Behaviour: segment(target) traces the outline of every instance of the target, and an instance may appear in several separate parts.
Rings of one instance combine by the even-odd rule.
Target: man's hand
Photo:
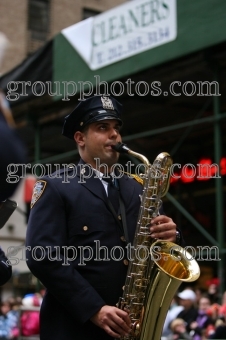
[[[105,305],[107,306],[104,306],[90,319],[93,323],[106,331],[106,333],[115,338],[119,338],[122,336],[128,335],[131,329],[130,324],[131,326],[131,322],[128,313],[116,307]]]
[[[198,323],[195,321],[194,321],[189,325],[190,329],[196,329],[198,327]]]
[[[164,215],[160,215],[152,219],[150,226],[151,237],[156,239],[160,239],[168,241],[175,242],[176,240],[176,225],[171,218],[168,217]]]

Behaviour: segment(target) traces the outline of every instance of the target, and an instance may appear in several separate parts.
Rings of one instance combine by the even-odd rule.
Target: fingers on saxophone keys
[[[163,227],[159,225],[151,225],[150,229],[150,233],[152,238],[156,238],[160,236],[159,235],[163,232],[164,232]]]
[[[160,227],[159,225],[157,226],[151,227],[150,229],[151,237],[154,239],[163,239],[167,237],[168,237],[169,233],[169,231],[166,226],[161,225]]]
[[[152,238],[156,238],[155,229],[156,228],[151,227],[150,230],[150,234]]]
[[[109,335],[115,338],[121,338],[123,336],[128,336],[129,332],[130,332],[130,328],[128,328],[124,323],[122,319],[121,321],[123,322],[117,321],[118,322],[110,321],[109,320],[109,325],[106,325],[105,330]]]

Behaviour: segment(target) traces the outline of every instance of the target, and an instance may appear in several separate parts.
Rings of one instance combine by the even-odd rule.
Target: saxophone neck
[[[137,158],[143,163],[148,166],[150,166],[150,163],[148,159],[143,155],[135,152],[130,149],[123,143],[119,143],[111,147],[119,153],[126,153],[133,156],[133,157]]]
[[[166,152],[163,152],[158,155],[151,166],[150,161],[143,155],[135,152],[128,148],[125,144],[121,143],[117,144],[112,146],[113,149],[120,153],[126,153],[131,155],[140,160],[146,167],[145,175],[147,175],[145,180],[149,181],[148,175],[153,176],[152,172],[150,171],[154,171],[154,174],[159,174],[159,184],[161,181],[161,197],[165,196],[169,188],[170,182],[170,176],[171,172],[170,170],[173,163],[171,156]]]

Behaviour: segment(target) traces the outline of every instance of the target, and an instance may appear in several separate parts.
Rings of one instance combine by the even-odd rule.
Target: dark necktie
[[[114,185],[112,176],[108,175],[111,177],[107,178],[103,177],[105,178],[102,179],[108,183],[108,197],[113,206],[114,209],[116,213],[118,213],[119,205],[119,192],[118,188]]]

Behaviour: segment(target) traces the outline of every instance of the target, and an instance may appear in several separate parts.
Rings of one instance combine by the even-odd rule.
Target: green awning
[[[99,80],[110,82],[125,77],[129,77],[138,72],[200,50],[204,49],[222,42],[226,40],[226,4],[225,0],[205,0],[193,1],[177,0],[177,35],[175,40],[145,51],[96,70],[91,70],[88,65],[61,32],[55,37],[53,46],[54,50],[53,57],[54,66],[53,81],[60,82],[60,90],[62,97],[65,90],[65,82],[75,82],[77,86],[77,95],[82,85],[81,82],[90,82],[95,86]],[[68,91],[72,92],[76,90],[72,85],[68,85]],[[90,44],[90,41],[84,40],[84,44]],[[148,2],[151,3],[158,3],[158,0]],[[123,15],[123,5],[117,7],[118,9],[122,8]],[[164,3],[170,5],[170,0]]]

